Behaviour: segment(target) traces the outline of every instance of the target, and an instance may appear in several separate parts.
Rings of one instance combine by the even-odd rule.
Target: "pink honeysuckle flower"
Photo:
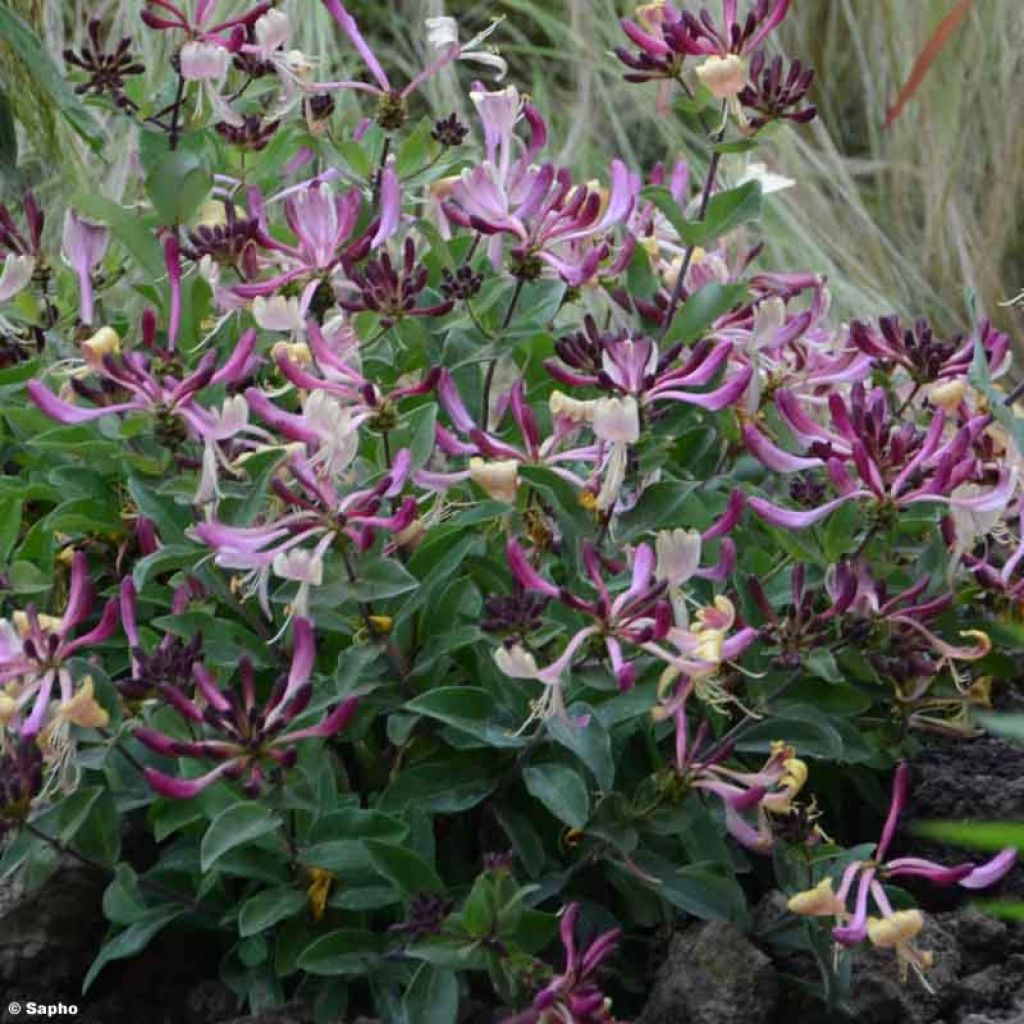
[[[599,456],[598,446],[564,447],[575,444],[582,425],[568,416],[555,414],[551,436],[543,440],[534,412],[526,402],[524,383],[520,380],[513,385],[508,395],[508,406],[521,438],[519,446],[482,429],[469,412],[449,371],[445,369],[438,375],[436,384],[438,397],[454,429],[454,433],[441,425],[436,426],[436,442],[439,451],[450,458],[470,457],[470,469],[444,472],[418,470],[413,477],[417,484],[431,490],[444,490],[458,483],[473,479],[494,498],[496,487],[503,496],[498,500],[514,500],[518,467],[524,465],[546,465],[576,488],[583,489],[587,481],[568,466],[573,463],[595,464]],[[510,494],[491,481],[486,468],[501,465],[512,478]]]
[[[18,226],[6,205],[0,202],[0,256],[4,256],[0,275],[0,304],[10,301],[31,282],[37,269],[45,266],[45,256],[42,249],[42,233],[44,225],[44,216],[31,192],[25,191],[22,202],[26,228],[23,232]]]
[[[706,8],[695,14],[668,3],[646,6],[637,20],[621,19],[620,26],[638,50],[632,52],[625,47],[616,48],[616,56],[631,70],[625,75],[626,81],[641,82],[678,76],[684,60],[690,57],[707,58],[697,73],[715,96],[737,96],[747,82],[747,70],[743,59],[753,54],[786,17],[791,0],[755,0],[746,18],[740,14],[738,0],[723,0],[721,21],[717,24]]]
[[[915,948],[912,941],[925,925],[923,916],[919,910],[894,911],[882,885],[883,881],[903,876],[922,877],[939,886],[956,885],[971,890],[989,887],[1006,875],[1016,863],[1017,851],[1009,847],[980,866],[969,862],[950,868],[922,858],[906,857],[885,860],[906,803],[909,784],[909,768],[906,762],[899,762],[894,778],[892,800],[881,836],[871,858],[850,863],[842,873],[838,891],[833,891],[833,878],[826,877],[813,889],[791,896],[788,908],[798,915],[835,917],[838,922],[831,935],[843,946],[856,946],[868,938],[877,947],[895,949],[903,972],[909,967],[919,974],[932,965],[932,954]],[[870,916],[871,902],[882,917]],[[853,911],[848,908],[852,896]]]
[[[385,129],[394,130],[405,121],[407,100],[420,86],[457,60],[468,60],[490,66],[501,80],[507,69],[505,62],[494,54],[476,49],[497,28],[498,20],[465,44],[459,43],[457,23],[453,17],[441,16],[426,19],[428,42],[437,52],[435,59],[418,73],[401,90],[395,87],[361,32],[356,21],[339,0],[321,0],[360,55],[374,82],[354,81],[317,82],[315,87],[318,92],[343,89],[357,90],[375,96],[379,102],[378,121]]]
[[[624,651],[623,645],[651,654],[677,670],[690,675],[702,675],[717,668],[717,663],[705,657],[700,642],[685,630],[675,627],[672,607],[667,598],[668,581],[655,579],[656,559],[654,551],[647,545],[640,545],[634,550],[630,581],[626,589],[613,596],[604,580],[602,568],[618,574],[626,567],[603,557],[589,541],[584,543],[583,558],[586,573],[597,594],[595,599],[582,599],[566,588],[549,583],[532,565],[517,541],[509,539],[506,554],[515,582],[527,592],[539,593],[566,606],[592,622],[575,632],[561,655],[547,667],[539,669],[532,654],[517,645],[510,650],[501,647],[494,655],[499,667],[514,678],[532,678],[557,689],[563,675],[571,670],[572,660],[579,648],[591,637],[599,637],[620,690],[631,689],[638,671]],[[671,653],[658,645],[662,640],[677,646],[679,653]]]
[[[214,562],[221,567],[245,571],[241,587],[244,596],[256,595],[267,618],[273,617],[268,599],[271,573],[300,583],[300,592],[294,604],[304,604],[310,588],[319,584],[323,557],[338,538],[362,551],[372,546],[378,531],[395,534],[408,526],[416,516],[416,499],[409,497],[390,515],[380,515],[385,501],[399,498],[409,473],[411,453],[404,449],[396,454],[390,471],[376,484],[340,494],[328,477],[318,475],[314,466],[302,454],[293,453],[286,466],[289,481],[277,477],[273,482],[274,493],[289,511],[270,521],[256,526],[236,527],[212,518],[191,528],[191,535],[214,551]],[[305,557],[295,558],[293,551],[304,544]]]
[[[1001,555],[995,545],[986,545],[987,549],[982,558],[971,552],[977,535],[972,534],[969,541],[963,536],[964,528],[962,524],[955,522],[954,517],[947,517],[943,522],[943,534],[954,554],[954,561],[962,559],[963,563],[985,589],[1001,595],[1011,605],[1024,602],[1024,503],[1018,503],[1020,508],[1016,534],[1008,529],[1000,535],[999,546],[1010,548],[1005,555]]]
[[[218,497],[217,465],[231,468],[219,444],[243,435],[268,440],[266,432],[248,424],[248,407],[240,395],[226,398],[220,410],[203,407],[197,400],[199,393],[209,385],[234,385],[245,379],[254,368],[255,330],[245,332],[224,364],[218,369],[216,352],[207,352],[192,372],[179,379],[160,373],[151,357],[139,351],[121,352],[116,334],[110,331],[99,344],[103,330],[83,345],[88,368],[101,378],[96,388],[74,375],[69,381],[72,393],[94,403],[91,407],[79,406],[54,395],[41,381],[32,380],[25,386],[29,397],[45,415],[63,424],[82,424],[105,416],[139,412],[153,416],[156,428],[167,434],[172,424],[183,431],[184,437],[202,441],[204,449],[197,501],[205,503]],[[155,350],[156,359],[162,361],[172,355],[169,351]]]
[[[811,417],[795,395],[780,390],[774,400],[784,423],[805,449],[806,455],[795,455],[773,443],[754,424],[744,428],[744,439],[750,452],[775,472],[790,473],[823,468],[840,497],[803,512],[786,508],[759,497],[749,498],[750,507],[763,519],[773,525],[800,530],[819,521],[850,500],[871,499],[879,505],[897,509],[920,503],[943,503],[981,513],[990,508],[1003,508],[1016,486],[1016,475],[1004,467],[990,486],[988,470],[977,457],[972,446],[988,425],[986,417],[978,416],[958,429],[952,438],[945,437],[946,415],[940,408],[934,412],[927,431],[893,419],[887,395],[881,387],[868,392],[860,383],[854,385],[848,399],[833,391],[828,399],[832,427],[826,427]],[[985,485],[977,496],[953,496],[956,489],[969,482]],[[859,480],[852,479],[846,465],[851,464]]]
[[[88,573],[88,563],[85,554],[79,551],[73,556],[67,602],[62,616],[55,617],[39,613],[34,606],[13,613],[12,620],[0,619],[0,723],[26,737],[38,736],[46,723],[52,698],[56,689],[61,706],[69,706],[75,697],[74,683],[66,662],[76,654],[108,639],[118,627],[118,601],[110,599],[104,607],[99,621],[93,628],[74,638],[73,633],[89,618],[94,606],[94,592]]]
[[[491,93],[479,87],[470,92],[484,128],[485,162],[466,170],[452,185],[441,208],[447,220],[490,236],[488,251],[492,264],[499,269],[503,262],[503,235],[513,237],[512,259],[523,274],[536,275],[545,264],[572,286],[578,286],[591,279],[612,250],[607,239],[613,228],[627,221],[636,201],[641,181],[619,161],[612,161],[608,196],[588,185],[574,185],[568,172],[549,163],[537,166],[533,159],[546,142],[548,129],[537,111],[523,100],[513,86]],[[515,136],[515,126],[524,119],[530,127],[529,142],[523,143]]]
[[[901,592],[892,596],[873,578],[863,560],[853,564],[843,561],[829,568],[825,578],[826,589],[833,602],[832,612],[850,619],[859,618],[882,624],[889,630],[905,666],[925,682],[919,689],[923,691],[937,674],[947,667],[957,679],[956,663],[978,661],[991,651],[991,641],[987,634],[978,630],[962,631],[960,636],[969,643],[954,644],[942,638],[926,624],[952,606],[953,593],[944,593],[932,598],[922,599],[931,582],[931,576],[925,575]],[[906,696],[913,697],[916,692],[912,691]]]
[[[195,697],[171,701],[172,707],[195,728],[213,734],[184,742],[148,727],[135,728],[134,737],[158,755],[216,762],[214,768],[195,778],[174,777],[149,766],[145,769],[147,781],[157,793],[171,799],[188,799],[222,778],[242,782],[247,795],[258,796],[269,771],[293,768],[298,754],[295,744],[307,739],[331,737],[347,726],[356,712],[358,698],[350,697],[337,704],[317,725],[293,729],[296,720],[308,706],[313,696],[312,674],[315,658],[314,626],[308,619],[296,617],[293,624],[293,650],[290,671],[277,682],[265,704],[258,706],[256,699],[255,675],[251,662],[243,657],[239,670],[241,689],[225,691],[202,663],[194,665]]]
[[[780,742],[773,744],[770,756],[758,772],[746,772],[730,768],[724,763],[732,753],[731,741],[716,742],[709,739],[707,721],[702,721],[695,736],[690,741],[685,705],[694,688],[691,681],[680,685],[676,693],[660,703],[655,710],[656,720],[673,719],[675,728],[675,770],[678,777],[689,787],[714,796],[722,802],[727,830],[734,839],[748,849],[763,854],[770,852],[775,843],[770,815],[788,815],[808,776],[807,764],[797,757],[793,747]]]
[[[273,3],[268,1],[255,4],[242,14],[217,20],[217,12],[222,0],[196,0],[190,5],[186,3],[174,3],[169,0],[144,0],[144,8],[140,13],[141,20],[152,29],[181,31],[191,40],[212,42],[229,49],[233,52],[238,50],[246,38],[246,30],[252,28],[258,19],[272,9]]]
[[[582,947],[577,945],[576,934],[580,911],[579,904],[574,903],[563,908],[559,928],[560,937],[565,955],[565,967],[561,974],[557,975],[535,996],[530,1009],[507,1020],[504,1024],[615,1024],[611,1012],[611,1001],[602,992],[597,983],[596,976],[602,963],[614,953],[621,931],[616,928],[604,932]]]
[[[726,408],[741,397],[752,377],[752,369],[743,367],[710,392],[695,390],[708,385],[728,362],[733,345],[730,341],[713,342],[707,339],[690,351],[681,365],[674,365],[684,352],[684,345],[673,345],[661,355],[657,344],[650,338],[642,336],[635,337],[624,331],[611,333],[599,331],[592,317],[584,319],[584,330],[560,340],[555,346],[558,359],[546,360],[545,369],[559,382],[572,387],[592,387],[637,399],[643,409],[658,410],[660,402],[684,402],[715,412]]]
[[[280,271],[263,280],[250,279],[230,288],[231,293],[242,299],[265,298],[279,294],[281,289],[296,282],[303,284],[299,300],[299,315],[305,320],[315,293],[339,270],[347,271],[369,252],[381,224],[395,214],[386,211],[358,237],[353,237],[362,205],[362,196],[358,187],[336,196],[332,184],[319,178],[291,188],[277,198],[283,199],[285,219],[296,240],[294,244],[277,240],[270,232],[267,222],[266,204],[255,188],[249,191],[249,210],[259,225],[257,242],[267,254],[267,264]]]
[[[104,257],[109,241],[109,229],[80,216],[70,209],[65,214],[62,237],[62,256],[77,276],[80,296],[79,319],[88,326],[93,322],[93,295],[92,274]]]

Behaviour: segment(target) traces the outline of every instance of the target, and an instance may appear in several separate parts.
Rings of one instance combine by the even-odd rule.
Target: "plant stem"
[[[686,248],[680,268],[676,278],[669,306],[661,333],[661,341],[667,334],[673,321],[681,299],[686,275],[689,269],[696,247],[693,243]],[[716,150],[712,154],[704,184],[697,220],[702,221],[705,217],[721,160],[721,154]],[[721,141],[721,132],[718,137],[712,141],[716,142]]]
[[[183,103],[185,80],[179,69],[178,78],[177,89],[172,111],[172,118],[169,133],[168,143],[171,150],[176,150],[178,144],[180,132],[180,116]]]
[[[490,361],[485,377],[482,399],[480,422],[481,428],[486,431],[489,425],[490,394],[498,358],[496,357]],[[503,333],[509,326],[522,293],[526,279],[519,277],[517,283],[500,328],[499,334]]]

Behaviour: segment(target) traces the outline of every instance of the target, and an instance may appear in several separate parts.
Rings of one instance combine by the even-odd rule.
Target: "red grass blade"
[[[942,49],[965,18],[973,4],[974,0],[958,0],[955,6],[940,23],[920,53],[914,65],[909,78],[901,90],[894,105],[888,111],[884,125],[887,129],[900,117],[909,101],[913,98]]]

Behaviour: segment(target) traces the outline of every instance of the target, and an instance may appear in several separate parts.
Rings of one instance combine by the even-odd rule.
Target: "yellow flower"
[[[92,677],[86,676],[78,692],[69,700],[60,704],[57,711],[57,716],[64,721],[86,728],[103,728],[109,723],[109,716],[107,711],[98,704],[94,697],[94,686]]]
[[[31,625],[28,615],[23,611],[17,610],[12,613],[12,621],[19,635],[23,638],[28,636],[31,631]],[[44,633],[54,633],[60,630],[62,618],[43,614],[37,615],[39,625]]]
[[[81,349],[86,360],[91,363],[100,363],[105,355],[117,355],[120,351],[120,339],[118,333],[111,326],[103,326],[89,338],[81,343]]]
[[[959,406],[966,393],[966,384],[962,378],[955,378],[934,384],[929,391],[929,397],[932,404],[942,409],[948,413],[953,414]]]
[[[871,942],[880,948],[895,948],[910,941],[920,933],[924,925],[924,917],[918,909],[897,911],[882,918],[869,917],[867,922],[868,936]]]
[[[309,907],[314,920],[319,921],[324,915],[326,904],[332,884],[336,877],[333,873],[325,869],[317,867],[310,867],[307,872],[310,879],[310,884],[307,890],[307,898]]]
[[[370,615],[368,618],[371,625],[379,634],[386,634],[390,633],[393,623],[392,617],[387,615]]]
[[[470,479],[486,493],[490,498],[511,504],[515,504],[518,484],[518,461],[514,459],[487,461],[479,457],[473,457],[470,461]]]
[[[17,710],[17,703],[12,697],[5,693],[0,692],[0,726],[7,726],[14,716]]]
[[[844,910],[843,905],[834,892],[832,878],[826,878],[813,888],[793,895],[787,902],[787,907],[792,913],[804,916],[827,916],[838,917]]]

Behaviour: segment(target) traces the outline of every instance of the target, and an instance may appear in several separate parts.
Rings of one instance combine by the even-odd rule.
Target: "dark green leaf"
[[[227,852],[275,832],[280,828],[280,819],[265,808],[253,802],[242,801],[227,808],[214,818],[202,839],[200,850],[201,871],[206,872]]]
[[[238,924],[240,937],[255,935],[300,912],[306,904],[305,894],[292,888],[281,888],[262,892],[251,897],[243,903],[239,911]]]
[[[372,864],[379,873],[393,883],[408,896],[421,892],[444,892],[444,886],[434,869],[427,860],[408,848],[394,845],[378,840],[367,839],[364,843]]]
[[[407,1024],[455,1024],[458,1012],[458,984],[456,976],[452,971],[439,970],[424,962],[417,970],[404,996],[403,1007]]]
[[[581,828],[585,826],[590,813],[590,796],[582,775],[571,766],[554,762],[526,766],[523,772],[523,779],[528,792],[543,804],[551,813],[571,827]]]

